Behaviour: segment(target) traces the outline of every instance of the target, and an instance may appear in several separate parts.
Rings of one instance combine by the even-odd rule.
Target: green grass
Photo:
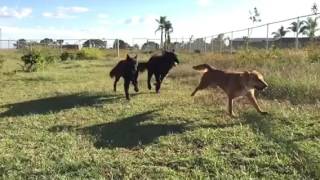
[[[320,179],[320,114],[319,93],[320,85],[319,64],[311,64],[304,56],[283,55],[279,57],[267,59],[251,58],[247,61],[236,55],[198,54],[179,54],[181,65],[173,69],[169,76],[165,81],[159,95],[147,90],[146,73],[142,74],[139,82],[141,92],[132,94],[132,100],[129,102],[124,99],[123,84],[119,82],[117,94],[112,91],[112,81],[107,74],[119,59],[109,57],[102,60],[78,61],[68,61],[49,66],[45,71],[26,73],[18,71],[16,52],[1,52],[6,58],[0,79],[0,94],[0,178],[5,179],[155,179],[240,179],[259,178],[270,179]],[[205,62],[226,69],[257,69],[263,72],[271,88],[259,95],[259,105],[269,112],[270,116],[261,116],[244,100],[238,100],[234,105],[239,118],[231,118],[227,115],[225,95],[219,90],[202,91],[193,98],[189,96],[199,80],[200,74],[192,70],[190,66]],[[139,59],[146,60],[149,55],[139,54]],[[291,63],[285,62],[286,57]]]

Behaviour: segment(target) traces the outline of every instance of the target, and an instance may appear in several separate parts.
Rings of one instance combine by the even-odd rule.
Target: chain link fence
[[[264,49],[268,50],[272,48],[286,49],[299,48],[304,48],[312,42],[317,44],[320,43],[318,28],[313,25],[317,23],[319,16],[318,12],[317,14],[312,14],[269,23],[233,31],[222,33],[220,33],[210,36],[196,38],[190,37],[192,38],[171,38],[171,45],[168,49],[174,49],[179,51],[198,52],[208,52],[233,53],[242,49]],[[139,41],[140,44],[147,43],[153,39],[143,38],[135,38],[135,42]],[[154,40],[160,45],[160,39]]]
[[[317,31],[317,27],[313,27],[313,23],[317,22],[319,15],[318,13],[316,14],[301,16],[284,20],[232,31],[223,33],[219,33],[211,36],[196,38],[192,36],[189,38],[172,38],[168,49],[174,49],[177,51],[196,52],[208,52],[233,53],[241,49],[264,49],[279,48],[283,49],[288,48],[302,48],[307,46],[311,42],[320,42]],[[161,49],[161,39],[147,38],[132,38],[132,42],[128,42],[118,39],[111,39],[104,38],[100,39],[53,39],[31,40],[19,39],[21,40],[0,40],[0,49],[10,49],[29,48],[31,49],[38,46],[45,47],[64,49],[98,48],[103,49],[110,49],[115,51],[115,53],[119,55],[119,51],[122,49],[140,50],[144,52],[152,52]]]

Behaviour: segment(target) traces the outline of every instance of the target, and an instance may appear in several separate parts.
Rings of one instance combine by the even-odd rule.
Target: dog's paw
[[[234,113],[232,113],[228,115],[232,118],[237,118],[238,116]]]

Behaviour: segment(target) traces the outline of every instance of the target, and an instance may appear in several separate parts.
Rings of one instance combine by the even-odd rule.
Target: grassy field
[[[112,90],[112,80],[107,75],[111,68],[120,59],[108,56],[99,60],[68,61],[56,63],[41,71],[30,73],[20,72],[18,64],[21,53],[13,51],[0,52],[5,58],[0,78],[0,178],[5,179],[152,179],[204,179],[208,178],[227,179],[251,178],[280,179],[320,179],[320,62],[314,61],[315,52],[287,50],[267,52],[255,50],[232,55],[222,54],[196,54],[182,53],[178,54],[181,64],[172,70],[162,87],[160,95],[146,89],[146,72],[140,76],[140,93],[133,93],[131,102],[125,100],[121,81],[116,94]],[[192,70],[192,64],[208,63],[219,68],[239,70],[256,69],[262,72],[270,86],[267,90],[258,94],[260,106],[271,114],[267,116],[260,116],[245,99],[236,101],[235,111],[239,118],[231,118],[227,115],[226,96],[219,90],[202,91],[193,98],[189,96],[197,84],[201,74]],[[139,53],[139,59],[146,60],[151,55]]]

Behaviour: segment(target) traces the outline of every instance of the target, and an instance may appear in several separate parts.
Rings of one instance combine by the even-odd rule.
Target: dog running
[[[257,102],[255,95],[255,90],[262,90],[268,87],[268,85],[265,81],[262,74],[257,71],[231,72],[226,71],[217,69],[207,64],[201,64],[193,67],[193,69],[204,72],[199,85],[196,88],[190,96],[194,96],[197,92],[197,91],[205,89],[209,87],[213,87],[214,88],[218,86],[227,94],[228,98],[228,109],[230,116],[235,117],[233,110],[233,100],[238,97],[246,96],[258,112],[264,115],[268,113],[263,111],[262,111]]]
[[[122,76],[124,79],[124,89],[127,101],[128,100],[130,100],[129,91],[129,87],[130,83],[132,83],[136,92],[139,92],[138,83],[138,76],[137,65],[138,67],[137,54],[134,58],[130,57],[127,53],[127,55],[126,59],[121,61],[111,70],[110,75],[111,78],[115,77],[114,86],[114,90],[116,93],[116,89],[117,83],[120,79]]]
[[[147,79],[148,85],[148,89],[151,90],[151,79],[154,74],[156,81],[155,85],[157,94],[161,92],[160,91],[161,85],[164,79],[167,75],[170,70],[173,67],[177,64],[179,64],[179,60],[174,52],[167,51],[163,51],[161,55],[154,55],[150,58],[148,62],[145,62],[139,63],[138,67],[138,71],[141,72],[145,72],[143,71],[148,70],[148,81]]]

